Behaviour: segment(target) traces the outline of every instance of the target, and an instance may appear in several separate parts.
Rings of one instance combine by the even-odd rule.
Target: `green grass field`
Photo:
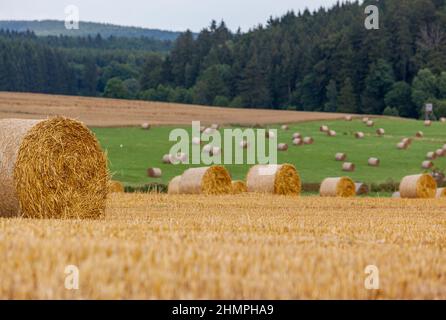
[[[351,122],[341,121],[308,122],[291,125],[289,131],[282,131],[279,125],[268,127],[278,129],[279,136],[278,143],[284,142],[289,144],[290,148],[287,152],[279,152],[279,163],[291,163],[295,165],[304,183],[319,183],[326,177],[347,175],[358,181],[370,183],[381,183],[390,180],[398,181],[405,175],[423,172],[421,168],[421,163],[425,158],[426,153],[442,147],[446,142],[446,124],[436,122],[430,127],[425,127],[422,121],[395,119],[375,119],[375,128],[369,128],[358,119]],[[137,128],[93,128],[103,148],[107,151],[110,161],[110,168],[114,175],[113,179],[121,181],[128,185],[140,185],[152,182],[159,182],[166,183],[173,177],[182,173],[190,165],[166,165],[161,163],[162,155],[167,154],[174,143],[168,141],[169,132],[175,127],[155,127],[147,131]],[[337,152],[345,152],[348,156],[347,160],[356,164],[356,171],[352,173],[344,173],[341,169],[342,163],[334,161],[334,157]],[[299,132],[304,136],[311,136],[316,140],[313,145],[294,147],[291,142],[291,137],[294,132]],[[416,132],[420,130],[424,132],[424,138],[414,140],[408,150],[397,150],[396,145],[403,137],[414,137]],[[227,165],[233,179],[244,179],[249,168],[249,165]],[[150,167],[158,167],[162,169],[164,176],[160,179],[151,179],[146,176],[146,169]],[[329,137],[323,133],[319,132],[319,126],[325,124],[337,132],[337,137]],[[367,160],[371,157],[378,157],[381,161],[381,166],[376,168],[368,167]],[[436,168],[443,169],[446,165],[446,158],[441,158],[434,161]],[[386,129],[386,136],[378,137],[375,132],[378,127]],[[365,132],[366,136],[363,140],[355,139],[354,134],[357,131]]]

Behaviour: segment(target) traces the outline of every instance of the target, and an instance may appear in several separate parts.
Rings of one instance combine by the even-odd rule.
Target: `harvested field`
[[[23,93],[0,92],[0,119],[7,118],[40,119],[55,115],[61,115],[79,120],[90,126],[99,127],[106,127],[141,126],[143,122],[148,122],[152,125],[183,124],[190,125],[192,121],[200,121],[207,124],[215,123],[222,124],[237,124],[250,125],[259,124],[290,123],[306,121],[342,119],[345,115],[325,113],[248,109],[223,108],[155,102],[93,98]]]
[[[35,299],[58,298],[89,299],[168,298],[191,299],[300,299],[304,298],[375,299],[446,299],[446,199],[418,200],[386,199],[341,199],[310,197],[301,198],[261,195],[222,196],[218,197],[114,194],[109,199],[105,217],[101,220],[82,221],[66,220],[0,219],[0,299]],[[64,286],[66,265],[77,265],[80,272],[80,290],[68,291]],[[364,271],[369,264],[379,267],[380,290],[365,290],[364,283],[367,276]]]

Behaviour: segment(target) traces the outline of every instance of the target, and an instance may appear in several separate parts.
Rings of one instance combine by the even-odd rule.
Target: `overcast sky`
[[[33,20],[50,19],[65,20],[64,8],[68,5],[75,5],[79,8],[80,20],[85,21],[103,22],[131,26],[137,26],[170,30],[183,31],[187,29],[194,31],[200,31],[203,27],[208,26],[212,19],[219,20],[224,19],[231,30],[236,30],[239,26],[245,31],[260,23],[264,24],[270,15],[279,16],[291,9],[298,10],[307,8],[315,9],[321,6],[332,6],[337,0],[118,0],[9,0],[0,0],[0,20]]]

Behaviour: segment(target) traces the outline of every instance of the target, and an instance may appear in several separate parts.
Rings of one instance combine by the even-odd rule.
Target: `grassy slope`
[[[356,172],[347,174],[358,181],[371,182],[384,182],[390,178],[396,181],[400,180],[404,175],[421,172],[420,166],[427,152],[441,147],[446,141],[446,124],[435,123],[430,127],[425,127],[421,121],[390,119],[376,119],[376,124],[374,128],[367,128],[359,119],[352,122],[338,121],[310,122],[291,125],[289,131],[283,131],[279,129],[279,142],[289,143],[290,147],[289,151],[279,153],[279,163],[287,162],[295,164],[299,171],[304,182],[320,182],[324,177],[346,175],[341,170],[341,163],[334,161],[335,152],[347,152],[349,161],[354,162],[357,166]],[[168,153],[172,143],[168,141],[168,136],[173,127],[155,127],[149,131],[145,131],[138,128],[98,128],[94,129],[102,145],[107,151],[111,162],[110,167],[115,174],[113,178],[129,184],[141,184],[154,181],[161,182],[167,182],[173,177],[182,173],[188,166],[184,165],[174,166],[161,164],[162,155]],[[291,134],[296,131],[315,138],[315,144],[311,146],[295,147],[291,145]],[[423,139],[415,139],[412,145],[407,151],[396,150],[396,143],[404,137],[412,137],[421,129],[426,135]],[[249,166],[245,165],[228,165],[229,169],[234,179],[244,179]],[[150,179],[145,176],[147,167],[160,167],[163,171],[163,177],[159,179]],[[333,138],[319,132],[319,127],[322,123],[337,131],[338,136]],[[381,158],[381,166],[377,168],[367,167],[367,159],[371,156]],[[380,138],[375,135],[375,129],[382,126],[386,131],[386,136]],[[362,140],[355,139],[353,135],[355,131],[362,131],[366,133],[366,138]],[[446,157],[435,161],[437,167],[444,168],[446,164]]]

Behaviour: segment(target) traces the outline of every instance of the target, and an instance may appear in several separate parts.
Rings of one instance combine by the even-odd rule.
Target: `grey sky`
[[[0,20],[29,20],[52,19],[65,20],[64,7],[71,4],[79,6],[80,20],[86,21],[103,22],[125,25],[183,31],[187,29],[198,31],[209,24],[212,19],[219,20],[224,19],[229,27],[234,30],[240,26],[244,31],[260,23],[265,23],[270,15],[279,16],[291,9],[298,10],[307,8],[315,9],[321,6],[332,6],[337,0],[145,0],[43,0],[0,0]]]

